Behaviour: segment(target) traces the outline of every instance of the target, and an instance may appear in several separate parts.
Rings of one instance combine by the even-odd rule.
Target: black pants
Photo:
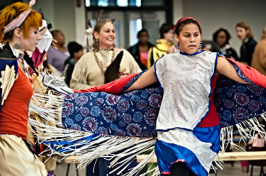
[[[170,176],[195,176],[197,175],[193,173],[185,164],[181,162],[178,162],[174,164],[171,168],[171,172]]]
[[[108,173],[112,171],[111,170],[108,166],[109,166],[110,162],[109,160],[106,160],[102,158],[98,158],[97,161],[95,161],[94,161],[87,166],[86,171],[86,176],[117,176],[122,175],[130,171],[130,169],[131,169],[137,165],[137,163],[136,159],[131,162],[122,173],[123,174],[118,174],[118,172],[122,169],[119,169],[115,172],[111,174]],[[96,162],[96,166],[95,163],[95,162]]]

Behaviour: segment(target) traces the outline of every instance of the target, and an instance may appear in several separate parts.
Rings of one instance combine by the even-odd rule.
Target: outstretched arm
[[[224,57],[219,56],[217,59],[217,69],[218,73],[219,73],[235,81],[240,83],[247,84],[247,82],[241,79],[238,75],[232,64]]]
[[[131,90],[141,89],[146,87],[156,82],[157,80],[154,73],[154,66],[152,66],[149,70],[144,73],[124,92],[133,91]]]

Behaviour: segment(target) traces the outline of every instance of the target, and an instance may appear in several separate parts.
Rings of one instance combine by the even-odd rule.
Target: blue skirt
[[[212,127],[196,127],[193,131],[189,131],[182,129],[175,129],[167,131],[158,131],[158,138],[155,145],[155,151],[157,158],[159,167],[161,174],[170,174],[172,165],[177,162],[184,162],[189,169],[193,171],[196,175],[207,176],[209,172],[213,159],[219,151],[220,147],[220,125]]]

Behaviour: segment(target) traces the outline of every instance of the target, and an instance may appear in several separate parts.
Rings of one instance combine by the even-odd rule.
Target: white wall
[[[183,0],[173,0],[173,24],[175,25],[178,20],[183,17],[184,17],[183,4]]]
[[[46,23],[51,23],[53,25],[55,24],[54,19],[55,14],[54,11],[54,0],[37,0],[35,6],[34,4],[33,9],[39,12],[43,11],[41,12],[43,13],[45,20],[48,22]]]
[[[86,22],[85,9],[84,0],[81,0],[81,7],[79,7],[75,6],[75,41],[82,45],[83,45],[85,33],[85,30],[87,26],[86,27]]]
[[[221,27],[227,28],[232,37],[230,43],[239,53],[239,48],[241,44],[236,35],[235,28],[236,22],[245,21],[250,25],[252,30],[255,35],[255,40],[259,41],[263,27],[266,23],[265,16],[266,18],[266,0],[200,0],[173,0],[173,23],[176,23],[179,18],[186,16],[191,16],[196,18],[201,24],[203,31],[203,39],[212,40],[212,35],[214,31]],[[54,28],[62,29],[66,37],[67,42],[74,40],[82,44],[86,22],[85,13],[84,1],[82,0],[82,7],[76,7],[75,0],[37,0],[34,9],[38,10],[41,8],[47,21],[52,23]]]
[[[66,44],[71,41],[75,41],[83,45],[83,41],[85,32],[85,23],[86,25],[85,16],[85,11],[84,2],[85,1],[81,0],[81,7],[77,7],[76,4],[76,0],[37,0],[35,6],[34,4],[33,9],[39,12],[42,11],[45,19],[46,19],[48,23],[51,23],[53,27],[52,30],[54,29],[58,29],[62,30],[66,38]]]
[[[241,41],[237,38],[235,30],[235,26],[238,22],[242,21],[246,21],[250,26],[255,36],[255,40],[259,41],[261,37],[263,27],[266,23],[265,16],[266,18],[266,9],[265,11],[266,4],[266,0],[221,0],[223,1],[217,0],[183,0],[183,10],[184,16],[191,16],[197,19],[201,25],[203,32],[203,39],[212,40],[212,35],[218,28],[222,27],[228,30],[232,37],[230,43],[239,53],[240,44],[241,46]]]

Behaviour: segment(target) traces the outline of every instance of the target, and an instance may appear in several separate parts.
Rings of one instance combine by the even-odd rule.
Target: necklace
[[[33,82],[31,78],[30,74],[28,70],[28,67],[27,67],[25,62],[23,58],[24,54],[25,53],[20,53],[16,56],[19,62],[18,63],[18,64],[20,68],[29,79],[31,83]]]
[[[103,73],[104,73],[109,65],[113,62],[115,58],[114,57],[114,51],[115,50],[112,49],[108,50],[108,54],[107,61],[105,62],[100,52],[96,52],[94,49],[94,56],[99,67]]]

